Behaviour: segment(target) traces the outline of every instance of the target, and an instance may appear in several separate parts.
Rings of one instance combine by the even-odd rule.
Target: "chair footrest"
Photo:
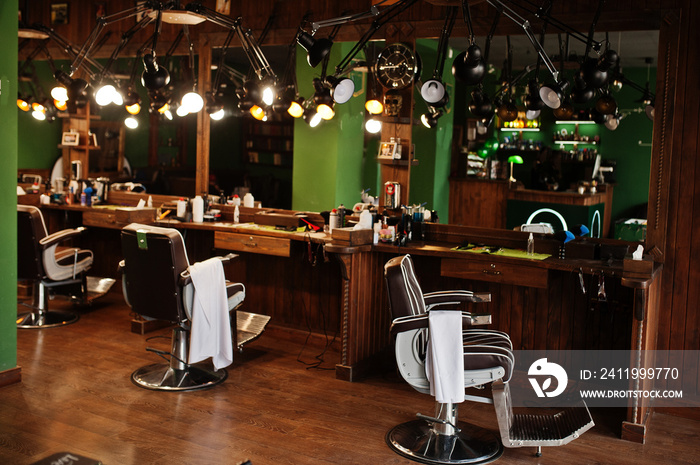
[[[241,311],[240,310],[236,312],[237,332],[237,344],[239,351],[246,344],[258,338],[264,331],[271,317],[267,315],[263,315]]]
[[[509,436],[511,441],[517,445],[528,446],[565,444],[576,438],[595,425],[585,404],[580,407],[565,409],[555,414],[515,414]]]

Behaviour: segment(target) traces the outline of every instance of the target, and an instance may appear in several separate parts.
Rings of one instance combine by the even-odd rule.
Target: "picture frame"
[[[68,3],[52,3],[50,12],[51,24],[56,25],[68,24],[69,20],[69,9]]]
[[[395,154],[396,150],[396,142],[381,142],[379,147],[379,151],[377,157],[379,159],[383,159],[387,160],[390,159],[394,159]]]
[[[71,146],[75,146],[79,145],[79,133],[75,132],[63,132],[62,137],[62,145]]]

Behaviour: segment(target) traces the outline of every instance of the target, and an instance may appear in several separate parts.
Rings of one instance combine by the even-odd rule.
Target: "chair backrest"
[[[43,278],[45,274],[42,259],[42,252],[39,241],[48,235],[46,230],[41,212],[37,207],[24,205],[17,205],[18,218],[17,223],[18,279],[34,280]]]
[[[121,235],[122,249],[125,265],[123,277],[125,291],[132,309],[138,314],[157,319],[180,322],[186,319],[183,303],[180,275],[189,265],[182,236],[176,229],[163,228],[133,223],[122,229]]]
[[[389,260],[385,265],[385,277],[387,285],[390,306],[393,319],[404,316],[421,314],[426,312],[423,293],[416,277],[413,262],[409,254],[404,256],[396,257]]]

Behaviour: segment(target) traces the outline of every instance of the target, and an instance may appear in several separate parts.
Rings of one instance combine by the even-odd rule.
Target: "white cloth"
[[[464,368],[462,330],[462,316],[460,311],[450,311],[430,310],[429,315],[429,338],[426,356],[426,373],[431,386],[430,391],[438,403],[460,403],[464,401],[465,392],[464,381]]]
[[[191,321],[189,363],[195,363],[211,357],[216,370],[223,368],[231,364],[233,360],[233,342],[229,317],[224,270],[220,259],[214,258],[192,265],[188,268],[194,285],[194,298]]]

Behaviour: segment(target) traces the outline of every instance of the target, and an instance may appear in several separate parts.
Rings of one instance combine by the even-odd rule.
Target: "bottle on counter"
[[[238,205],[235,205],[234,210],[233,219],[234,223],[238,223],[240,222],[240,218],[239,207]]]
[[[204,206],[204,201],[202,197],[198,195],[193,199],[192,204],[192,215],[193,217],[192,222],[199,223],[203,222]]]
[[[243,206],[247,207],[248,208],[253,208],[254,206],[254,199],[253,195],[249,192],[247,193],[246,193],[243,199]]]
[[[329,232],[332,232],[334,228],[335,229],[339,227],[339,217],[338,210],[334,208],[330,213],[329,218]]]
[[[187,203],[184,198],[180,198],[177,202],[177,211],[176,216],[179,218],[184,218],[186,214],[187,207]]]
[[[528,238],[527,247],[527,255],[531,257],[534,253],[534,240],[533,233],[530,233]]]
[[[241,201],[240,197],[236,194],[235,193],[232,199],[232,204],[235,206],[239,206],[241,205]]]

